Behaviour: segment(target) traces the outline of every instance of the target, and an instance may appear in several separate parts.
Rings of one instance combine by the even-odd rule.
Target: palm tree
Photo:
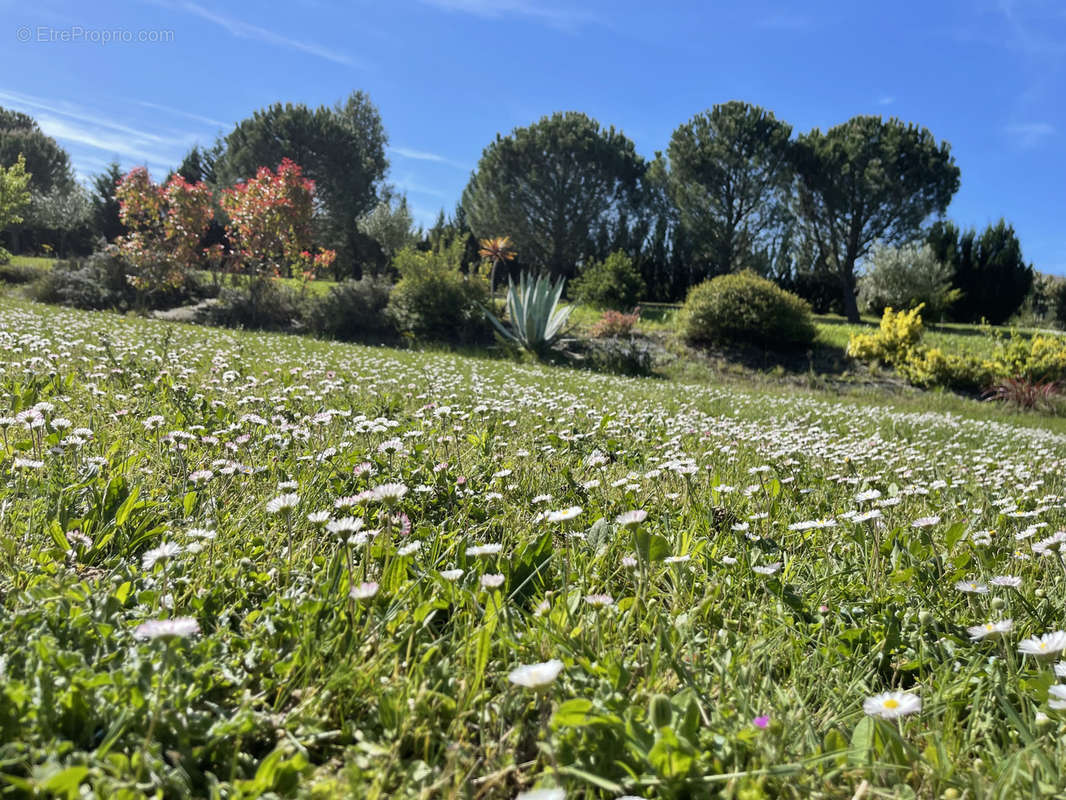
[[[502,261],[509,261],[515,259],[515,253],[511,248],[510,236],[502,236],[479,240],[480,247],[479,254],[482,258],[492,260],[492,269],[490,275],[490,296],[495,298],[495,277],[498,266]]]

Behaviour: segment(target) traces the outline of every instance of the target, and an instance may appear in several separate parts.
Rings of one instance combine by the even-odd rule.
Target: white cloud
[[[140,106],[151,109],[160,111],[192,120],[216,127],[228,127],[228,123],[208,117],[188,112],[165,105],[144,101],[136,101]]]
[[[231,17],[223,15],[192,2],[182,2],[178,4],[163,3],[169,7],[184,11],[214,24],[224,29],[236,38],[249,39],[304,53],[345,66],[356,66],[355,61],[348,55],[315,43],[287,37],[262,27]]]
[[[65,101],[37,97],[0,89],[0,100],[5,101],[13,107],[35,116],[42,111],[58,115],[127,135],[141,141],[163,145],[184,146],[191,144],[194,138],[187,135],[178,137],[164,136],[140,129],[133,128],[93,114],[80,107]]]
[[[448,11],[466,13],[485,18],[497,19],[509,16],[517,16],[535,20],[547,25],[571,32],[584,25],[601,22],[596,16],[578,8],[552,7],[530,0],[422,0],[422,2]]]
[[[1011,124],[1006,127],[1006,133],[1014,140],[1016,144],[1024,148],[1031,148],[1039,145],[1047,138],[1054,135],[1057,131],[1050,123],[1031,123]]]
[[[112,156],[120,156],[123,160],[157,165],[173,163],[180,159],[180,155],[145,149],[144,145],[133,142],[128,138],[113,135],[87,128],[68,121],[46,115],[38,115],[36,119],[44,132],[63,143],[72,142],[98,150]]]
[[[446,164],[461,169],[466,169],[467,165],[461,163],[437,154],[430,152],[399,146],[389,147],[389,153],[408,159],[425,161]]]

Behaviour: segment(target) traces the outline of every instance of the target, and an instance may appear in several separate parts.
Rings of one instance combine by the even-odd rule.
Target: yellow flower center
[[[1039,647],[1041,650],[1045,650],[1047,648],[1047,644],[1045,642],[1041,642],[1039,645]]]
[[[888,709],[893,709],[898,708],[900,704],[899,701],[889,698],[884,703],[884,707]]]

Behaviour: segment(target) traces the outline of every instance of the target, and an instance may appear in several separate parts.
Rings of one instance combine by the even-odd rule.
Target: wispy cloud
[[[115,158],[127,163],[141,163],[159,169],[176,163],[196,139],[194,135],[166,136],[102,117],[66,100],[36,97],[0,88],[0,103],[32,115],[46,134],[56,139],[70,150],[75,168],[80,173],[85,173],[88,166],[100,163],[100,158],[84,152],[85,148],[103,155],[109,160]]]
[[[1054,126],[1048,123],[1033,123],[1011,124],[1006,127],[1006,132],[1014,141],[1018,145],[1024,148],[1030,148],[1038,146],[1046,139],[1056,133]]]
[[[394,154],[402,158],[444,164],[460,169],[467,169],[468,165],[462,163],[448,158],[435,153],[399,146],[388,147],[390,154]]]
[[[161,145],[184,146],[190,144],[194,137],[186,135],[178,137],[160,135],[141,129],[134,128],[94,114],[74,104],[64,101],[38,97],[0,88],[0,99],[15,107],[35,115],[41,112],[55,114],[126,135],[135,139]]]
[[[882,106],[886,106],[894,104],[896,100],[895,96],[887,95],[882,95],[876,99],[877,104]]]
[[[216,127],[226,127],[228,123],[208,117],[188,112],[183,110],[160,104],[144,101],[136,101],[138,105],[147,108],[160,111]]]
[[[130,138],[112,135],[44,114],[38,114],[36,118],[42,130],[48,135],[62,142],[71,142],[83,145],[127,161],[140,162],[156,165],[172,164],[176,161],[175,154],[146,149],[142,145],[131,143]]]
[[[470,14],[484,18],[497,19],[511,16],[524,17],[571,33],[586,25],[603,23],[600,18],[588,11],[578,8],[551,6],[532,0],[422,0],[422,2],[445,10]]]
[[[335,63],[347,66],[358,66],[355,60],[346,54],[313,42],[289,37],[254,24],[232,17],[221,14],[192,2],[160,2],[161,5],[189,13],[224,29],[231,35],[237,38],[252,40],[300,52]]]
[[[998,8],[1007,24],[1007,35],[1001,37],[1007,45],[1018,50],[1029,59],[1037,61],[1047,57],[1057,58],[1066,55],[1066,42],[1061,37],[1064,19],[1062,15],[1048,15],[1046,4],[1029,0],[998,0]]]

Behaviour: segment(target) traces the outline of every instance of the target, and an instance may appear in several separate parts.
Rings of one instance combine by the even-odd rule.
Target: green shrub
[[[392,264],[401,276],[391,293],[388,304],[388,313],[399,330],[420,339],[466,343],[491,341],[491,329],[483,310],[489,299],[487,283],[480,276],[462,274],[460,267],[464,243],[458,239],[448,247],[423,253],[410,248],[399,251]]]
[[[137,293],[128,280],[130,265],[115,246],[109,246],[87,257],[56,262],[51,269],[38,268],[39,277],[29,287],[28,294],[37,301],[90,310],[114,309],[119,310],[140,309],[145,298]],[[216,294],[218,290],[202,276],[191,271],[185,275],[181,285],[169,287],[152,295],[149,307],[142,310],[177,307]]]
[[[41,302],[63,305],[89,310],[120,309],[129,307],[135,294],[127,279],[128,265],[113,246],[84,258],[58,262],[31,285],[29,292],[32,297]]]
[[[382,276],[365,276],[359,280],[349,280],[332,287],[327,294],[314,301],[309,311],[309,326],[316,332],[328,337],[347,340],[380,339],[388,338],[396,332],[393,321],[386,312],[392,287],[391,283]]]
[[[645,283],[630,257],[622,251],[615,251],[602,261],[594,261],[584,268],[578,276],[571,281],[570,295],[579,302],[599,308],[626,310],[633,308],[640,300],[646,289]]]
[[[679,315],[679,333],[688,342],[752,342],[764,345],[799,346],[811,344],[816,334],[809,303],[749,271],[712,278],[692,288]]]
[[[299,326],[306,315],[306,302],[301,293],[278,280],[266,277],[256,277],[244,286],[223,288],[220,292],[218,302],[203,311],[204,320],[211,324],[254,329],[285,330]]]

